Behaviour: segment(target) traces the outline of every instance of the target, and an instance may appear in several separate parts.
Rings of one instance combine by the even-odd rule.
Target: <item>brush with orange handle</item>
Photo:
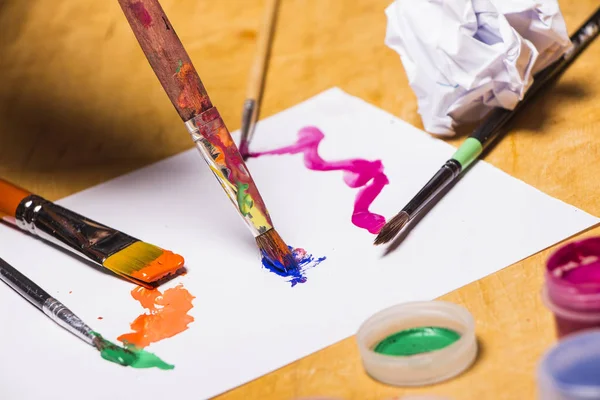
[[[0,218],[46,241],[62,247],[139,285],[149,288],[153,288],[184,271],[184,260],[182,256],[147,243],[85,217],[34,194],[0,178]]]

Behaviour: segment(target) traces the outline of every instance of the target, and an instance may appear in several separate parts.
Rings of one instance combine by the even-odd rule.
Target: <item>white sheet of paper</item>
[[[184,255],[189,273],[166,285],[165,289],[181,283],[196,297],[191,314],[195,319],[187,331],[146,348],[176,366],[172,371],[124,368],[101,359],[96,351],[59,327],[5,285],[0,283],[0,398],[8,400],[133,399],[208,398],[235,387],[354,334],[364,319],[381,309],[401,302],[433,299],[512,264],[600,221],[596,218],[547,195],[484,162],[478,163],[414,229],[397,251],[381,259],[382,249],[372,246],[373,235],[352,225],[350,219],[356,190],[346,187],[341,172],[316,172],[305,169],[301,155],[266,156],[248,162],[278,230],[288,244],[303,248],[316,256],[327,256],[327,260],[307,273],[308,282],[291,287],[284,279],[262,268],[253,239],[196,150],[191,150],[69,197],[58,203],[141,239]],[[309,124],[319,127],[326,135],[319,152],[325,160],[353,158],[382,159],[390,182],[370,209],[390,218],[411,198],[453,152],[455,148],[360,100],[334,88],[259,123],[252,147],[255,152],[294,143],[298,129]],[[60,300],[107,338],[114,341],[144,309],[131,297],[132,284],[98,271],[78,259],[11,228],[0,225],[1,256]]]

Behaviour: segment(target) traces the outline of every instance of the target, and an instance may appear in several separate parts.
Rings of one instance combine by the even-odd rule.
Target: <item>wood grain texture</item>
[[[118,3],[87,0],[0,0],[0,175],[52,201],[192,147],[191,141],[133,36]],[[275,400],[325,395],[351,400],[383,399],[407,393],[434,393],[459,399],[532,399],[535,393],[535,368],[541,354],[555,341],[551,316],[539,301],[543,265],[550,249],[443,297],[467,306],[475,316],[482,349],[476,364],[461,377],[433,387],[408,390],[383,386],[365,375],[352,337],[219,397],[223,400]],[[266,118],[335,85],[421,128],[414,95],[409,86],[398,55],[384,45],[386,22],[384,9],[392,0],[285,0],[281,6],[261,112]],[[600,40],[596,40],[553,87],[541,94],[513,124],[513,129],[486,158],[488,162],[546,193],[596,215],[600,215],[600,100]],[[222,0],[211,2],[188,0],[161,1],[229,129],[238,129],[250,65],[254,57],[256,29],[264,10],[264,1]],[[597,7],[597,0],[559,0],[570,33]],[[465,139],[463,135],[449,141],[455,146]],[[600,235],[598,227],[584,235]]]

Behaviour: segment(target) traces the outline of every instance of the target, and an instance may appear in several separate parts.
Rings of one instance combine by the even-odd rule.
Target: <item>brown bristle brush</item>
[[[46,241],[62,247],[139,285],[149,288],[154,288],[166,281],[184,272],[184,257],[151,244],[143,242],[124,233],[99,223],[56,204],[4,180],[0,179],[0,218]]]
[[[185,125],[198,149],[230,199],[253,234],[262,255],[285,270],[298,269],[297,264],[290,250],[274,228],[266,206],[239,151],[217,109],[213,106],[201,80],[179,38],[161,6],[157,0],[118,0],[137,40],[162,86]]]

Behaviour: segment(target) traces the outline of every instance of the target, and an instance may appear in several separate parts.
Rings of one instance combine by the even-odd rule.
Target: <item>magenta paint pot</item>
[[[547,261],[544,287],[542,291],[543,304],[554,313],[557,334],[559,338],[569,334],[587,329],[600,327],[600,237],[591,238],[569,243],[553,253]]]

